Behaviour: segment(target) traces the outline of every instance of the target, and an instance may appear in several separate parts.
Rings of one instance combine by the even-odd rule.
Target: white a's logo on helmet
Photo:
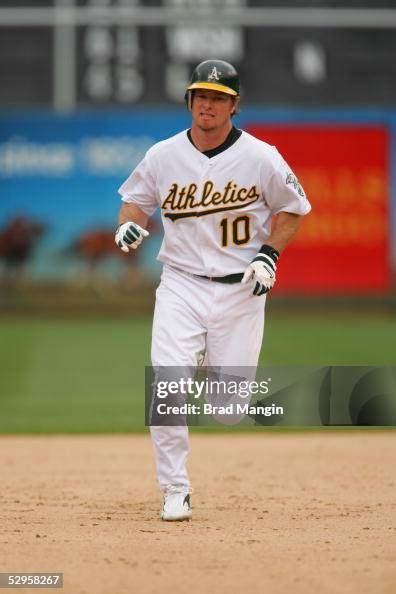
[[[208,81],[219,80],[222,73],[217,71],[217,69],[215,65],[212,70],[208,76]]]

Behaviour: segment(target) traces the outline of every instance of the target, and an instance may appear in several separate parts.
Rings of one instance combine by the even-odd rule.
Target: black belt
[[[193,275],[198,277],[216,282],[227,284],[233,284],[241,282],[242,279],[244,275],[243,273],[233,273],[235,274],[231,274],[224,276],[214,277],[198,275]]]

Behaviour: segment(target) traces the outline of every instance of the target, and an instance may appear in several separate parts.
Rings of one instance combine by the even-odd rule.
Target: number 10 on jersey
[[[221,243],[222,247],[227,247],[232,243],[238,246],[245,244],[250,240],[250,220],[248,215],[238,217],[232,221],[227,218],[222,219],[220,223]]]

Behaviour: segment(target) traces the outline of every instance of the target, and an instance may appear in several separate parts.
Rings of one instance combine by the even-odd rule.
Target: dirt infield
[[[304,434],[265,433],[224,435],[193,435],[190,468],[194,489],[192,498],[194,517],[190,523],[164,523],[159,520],[160,496],[155,482],[151,448],[148,436],[0,437],[1,491],[0,572],[64,572],[64,592],[68,594],[152,594],[252,593],[393,594],[396,590],[396,432],[314,433]]]

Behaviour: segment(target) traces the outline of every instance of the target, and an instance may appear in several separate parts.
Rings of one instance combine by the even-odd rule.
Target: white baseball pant
[[[264,326],[264,310],[266,295],[257,297],[252,294],[254,282],[248,283],[225,284],[198,277],[165,264],[160,284],[156,292],[156,302],[153,322],[151,359],[153,367],[172,366],[198,366],[198,356],[204,351],[206,355],[205,364],[209,366],[247,366],[256,368],[262,344]],[[189,448],[187,426],[154,426],[150,428],[159,484],[162,491],[169,485],[183,485],[187,490],[190,486],[186,465]]]

